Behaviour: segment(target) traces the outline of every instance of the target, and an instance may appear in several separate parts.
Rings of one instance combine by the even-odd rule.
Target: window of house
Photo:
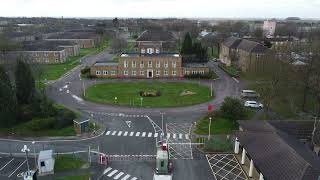
[[[59,62],[58,58],[56,58],[55,61],[57,64]]]
[[[156,53],[159,54],[160,52],[160,50],[158,49],[156,49]]]
[[[144,68],[144,61],[141,61],[140,64],[140,68]]]
[[[165,62],[164,67],[167,68],[168,68],[168,62]]]
[[[136,71],[132,71],[132,76],[136,76]]]
[[[141,54],[145,54],[145,49],[143,47],[141,50]]]
[[[132,61],[132,68],[136,68],[136,61]]]
[[[141,70],[140,73],[141,76],[145,75],[144,74],[144,70]]]
[[[149,54],[153,54],[154,51],[153,48],[147,48],[147,53]]]
[[[101,75],[101,71],[96,71],[96,75]]]
[[[41,167],[44,167],[45,166],[45,162],[43,161],[41,161],[40,164]]]
[[[47,57],[45,60],[46,63],[49,63],[49,59]]]
[[[126,70],[124,70],[124,75],[128,75],[128,71]]]
[[[186,76],[187,75],[191,72],[187,70],[185,72]]]
[[[260,58],[260,54],[256,54],[256,58],[259,59]]]
[[[172,63],[172,67],[175,68],[176,68],[176,62],[174,60]]]
[[[192,69],[192,74],[197,74],[197,71],[193,70]]]
[[[104,70],[103,73],[103,75],[108,75],[108,71]]]
[[[158,68],[160,68],[160,61],[157,61],[156,66]]]
[[[165,76],[168,76],[168,70],[165,70],[164,73]]]
[[[174,76],[176,76],[176,71],[174,69],[172,72],[173,77]]]
[[[47,51],[45,54],[46,58],[48,55]]]
[[[150,67],[151,69],[152,65],[152,61],[148,61],[148,67]]]
[[[156,75],[159,76],[160,76],[160,70],[156,70]]]
[[[112,70],[111,73],[111,75],[115,75],[116,72],[114,71],[116,70]]]
[[[124,61],[124,67],[127,68],[128,66],[128,62],[126,61]]]

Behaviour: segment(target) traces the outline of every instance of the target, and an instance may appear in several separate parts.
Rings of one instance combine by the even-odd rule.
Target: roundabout
[[[90,101],[102,104],[107,104],[121,106],[143,107],[150,108],[177,107],[189,106],[206,102],[207,102],[214,98],[211,95],[210,88],[206,86],[193,83],[178,82],[142,81],[137,82],[113,82],[93,85],[86,89],[86,94],[83,98],[88,101]]]

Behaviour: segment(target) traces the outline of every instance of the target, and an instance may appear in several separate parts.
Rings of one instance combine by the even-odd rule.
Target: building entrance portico
[[[147,71],[147,78],[153,78],[153,70],[149,69]]]

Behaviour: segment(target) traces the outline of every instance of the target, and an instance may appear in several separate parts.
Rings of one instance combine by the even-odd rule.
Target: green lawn
[[[107,39],[104,41],[98,46],[94,48],[81,49],[79,55],[70,57],[69,58],[67,62],[63,64],[59,64],[41,65],[40,68],[41,68],[43,72],[41,76],[40,80],[55,80],[59,78],[67,72],[74,68],[75,67],[80,64],[80,58],[81,58],[87,55],[91,55],[96,54],[102,51],[106,48],[107,48],[110,42],[110,39]]]
[[[85,174],[81,175],[69,176],[61,178],[56,178],[52,180],[88,180],[90,176],[90,174]]]
[[[223,64],[219,64],[219,67],[228,74],[233,77],[239,77],[240,74],[238,69],[235,65],[227,66]]]
[[[55,162],[54,171],[57,172],[67,171],[69,170],[78,169],[85,165],[85,162],[78,158],[74,156],[70,155],[57,155]]]
[[[164,82],[160,82],[156,81],[150,82],[141,81],[141,82],[110,83],[93,85],[86,90],[86,95],[84,99],[98,103],[124,105],[129,106],[134,104],[134,106],[139,107],[141,106],[141,101],[139,91],[155,91],[159,90],[161,94],[159,97],[143,97],[142,107],[171,107],[186,106],[190,105],[197,104],[209,101],[213,97],[210,97],[210,88],[201,85],[189,83]],[[191,93],[186,94],[185,91],[189,91]],[[115,97],[117,97],[117,101],[115,103]]]

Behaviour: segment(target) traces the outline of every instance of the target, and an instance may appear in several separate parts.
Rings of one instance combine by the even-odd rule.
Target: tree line
[[[207,62],[208,60],[208,48],[203,46],[201,42],[196,41],[192,39],[191,34],[188,32],[185,36],[185,37],[182,44],[181,50],[180,54],[181,53],[184,62]]]

